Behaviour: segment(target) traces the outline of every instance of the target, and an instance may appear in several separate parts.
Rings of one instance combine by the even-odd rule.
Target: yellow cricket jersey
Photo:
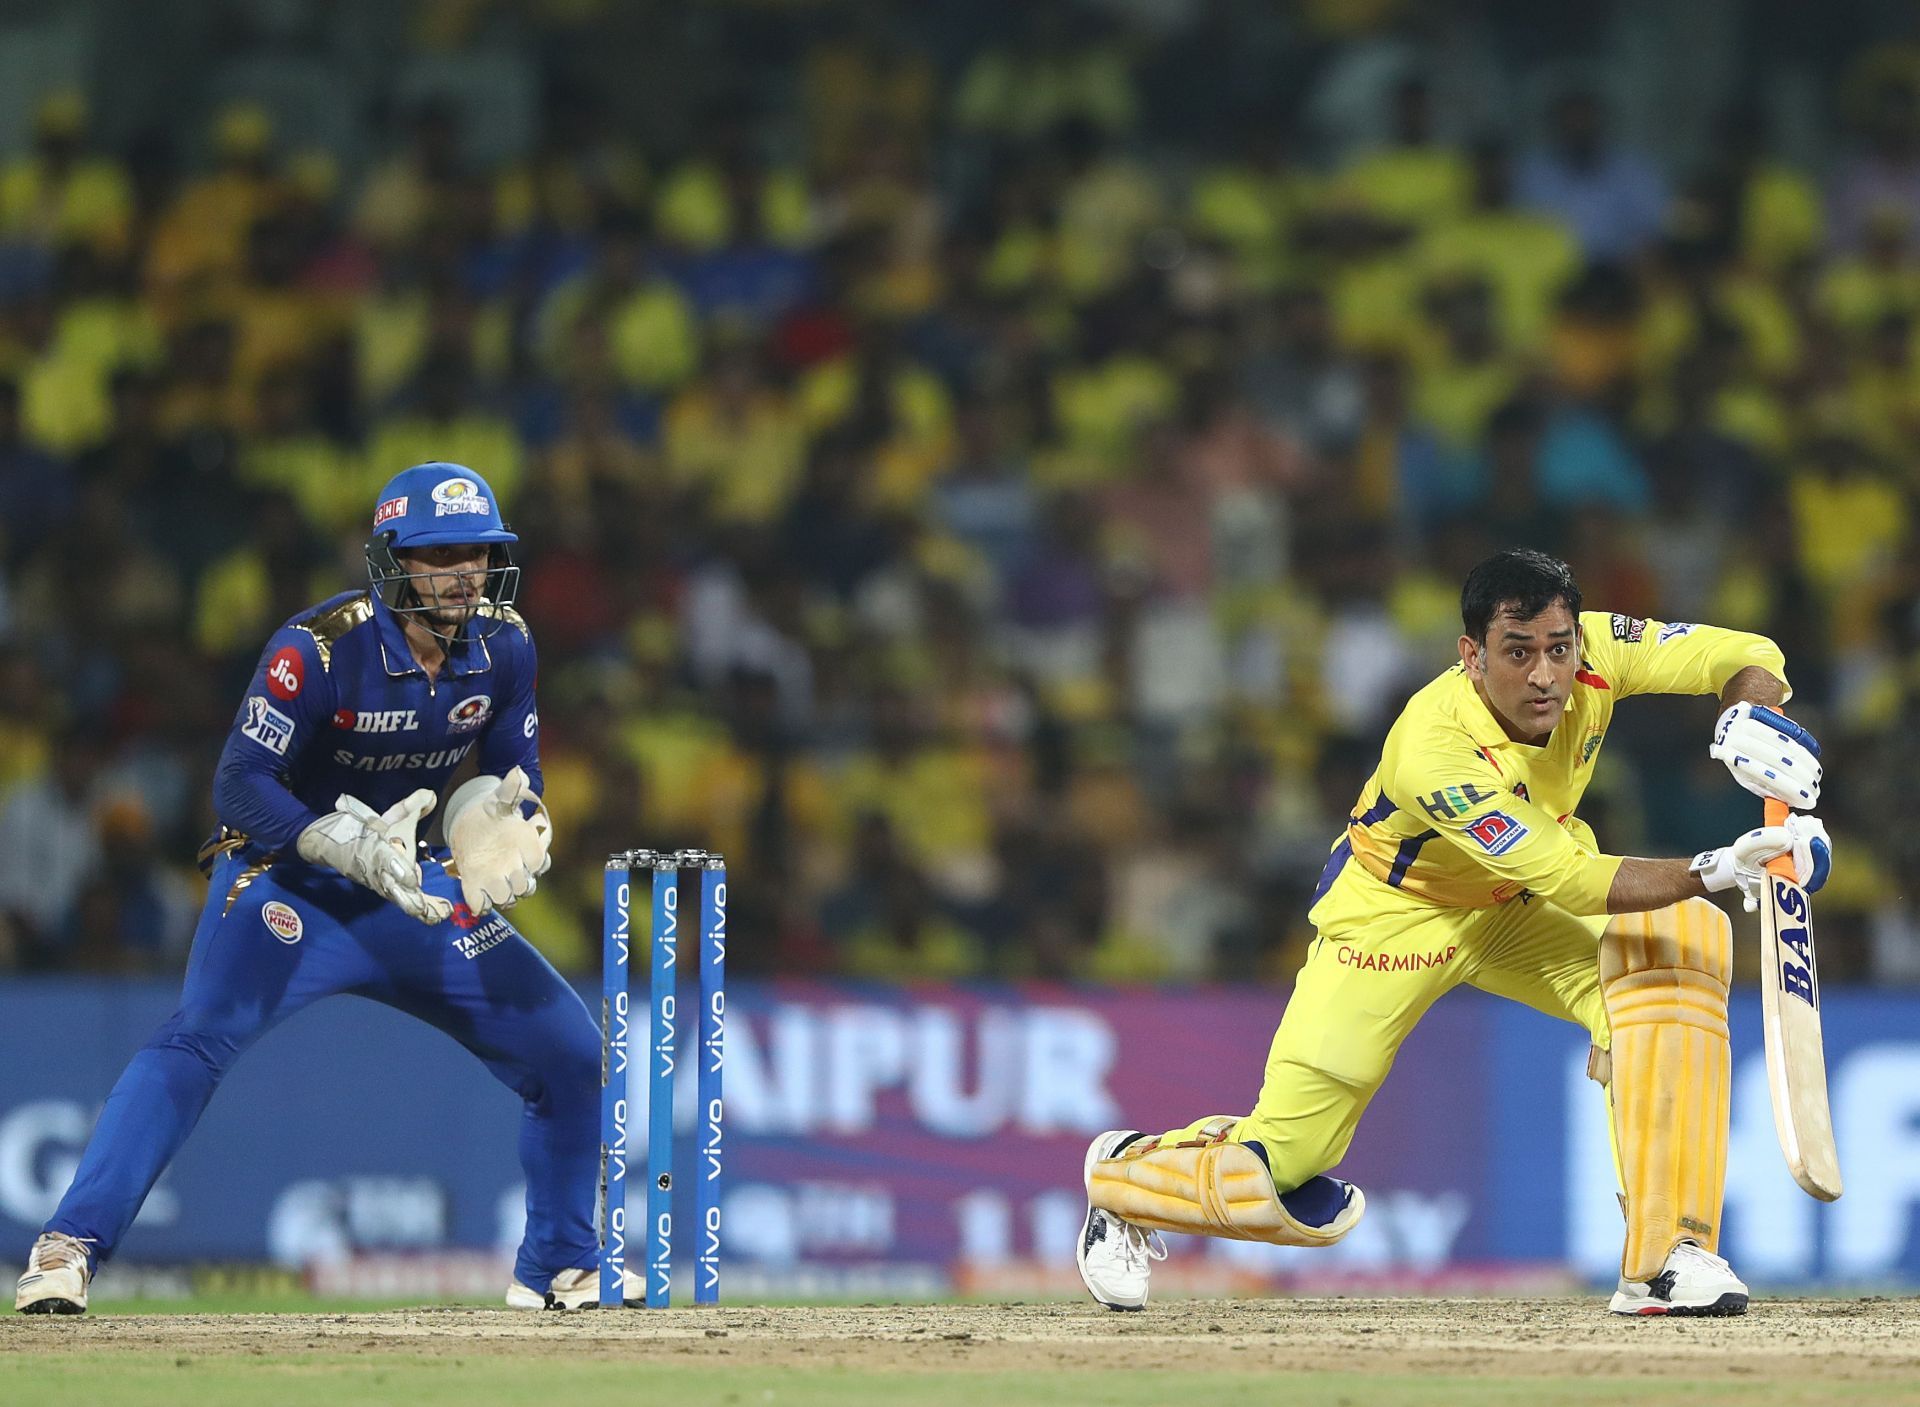
[[[1310,917],[1322,933],[1435,908],[1483,909],[1525,894],[1542,896],[1575,915],[1602,914],[1622,857],[1600,854],[1590,829],[1574,816],[1619,699],[1644,693],[1717,694],[1740,669],[1756,665],[1785,681],[1784,656],[1766,637],[1715,627],[1582,612],[1581,667],[1563,714],[1543,747],[1511,741],[1458,662],[1412,697],[1387,735],[1380,764],[1366,785],[1321,878]]]

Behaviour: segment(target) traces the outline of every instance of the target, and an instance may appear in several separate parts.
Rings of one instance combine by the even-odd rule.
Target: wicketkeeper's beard
[[[441,639],[451,642],[458,639],[467,623],[474,617],[475,606],[471,604],[451,604],[435,607],[420,613],[429,630]]]

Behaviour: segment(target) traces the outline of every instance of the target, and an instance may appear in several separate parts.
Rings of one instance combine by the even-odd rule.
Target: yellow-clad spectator
[[[1389,145],[1359,158],[1334,177],[1335,188],[1378,219],[1422,230],[1457,216],[1465,208],[1473,176],[1467,161],[1456,148],[1438,143],[1434,138],[1430,87],[1423,77],[1411,74],[1394,85]]]
[[[1069,173],[1058,198],[1056,260],[1061,285],[1072,298],[1083,301],[1107,292],[1130,277],[1138,266],[1140,240],[1149,231],[1166,223],[1165,201],[1156,181],[1141,164],[1104,145],[1094,128],[1074,123],[1059,138]]]
[[[238,478],[250,488],[284,494],[294,501],[312,526],[327,534],[350,536],[367,530],[366,476],[356,455],[324,433],[315,425],[307,376],[300,369],[282,368],[265,377],[256,393],[257,421],[255,431],[241,446],[237,466]]]
[[[761,376],[757,350],[738,336],[714,353],[707,372],[679,393],[668,407],[662,429],[667,472],[675,482],[706,495],[711,513],[718,519],[764,524],[780,514],[790,498],[803,466],[807,438],[805,422],[788,395]]]
[[[1874,210],[1866,219],[1861,251],[1835,258],[1819,282],[1820,308],[1850,333],[1863,334],[1887,314],[1912,315],[1920,311],[1920,262],[1915,259],[1914,232],[1905,211],[1890,205]]]
[[[108,376],[82,356],[63,354],[57,338],[59,326],[51,299],[44,296],[26,299],[12,311],[4,363],[17,380],[24,437],[30,445],[60,455],[73,455],[99,444],[111,431],[112,409]]]
[[[127,245],[134,201],[126,174],[117,160],[84,152],[88,111],[83,96],[67,89],[45,98],[36,114],[33,149],[0,165],[0,239],[50,247],[80,241],[104,252],[120,253]]]
[[[235,331],[234,375],[238,385],[250,394],[270,372],[282,367],[306,365],[323,343],[346,329],[336,300],[323,291],[306,286],[299,278],[305,254],[300,229],[287,215],[273,211],[256,220],[248,236],[247,277],[235,287],[227,303]]]
[[[1058,447],[1036,460],[1036,473],[1051,486],[1100,483],[1125,470],[1141,430],[1170,416],[1178,405],[1181,387],[1172,368],[1143,351],[1125,351],[1099,361],[1084,361],[1064,369],[1055,377],[1051,389],[1054,415],[1060,439]]]
[[[369,438],[362,472],[369,497],[399,468],[431,461],[446,461],[466,465],[483,475],[504,501],[512,503],[523,479],[524,455],[519,437],[508,419],[476,403],[470,364],[455,353],[442,353],[429,358],[418,377],[416,405],[379,423]]]
[[[591,318],[599,327],[613,367],[626,384],[657,394],[682,386],[698,368],[703,343],[697,311],[677,285],[648,266],[640,224],[624,217],[614,217],[602,224],[594,265],[555,287],[540,306],[534,330],[536,354],[543,368],[558,378],[576,378],[584,369],[577,364],[580,321]]]
[[[1876,323],[1851,367],[1849,407],[1854,432],[1865,446],[1890,463],[1909,462],[1920,448],[1920,364],[1915,357],[1915,320],[1906,314],[1888,313]]]
[[[686,161],[663,177],[654,200],[653,220],[660,237],[679,249],[695,253],[713,253],[737,237],[752,236],[783,248],[803,245],[811,235],[810,199],[803,174],[787,166],[764,171],[750,164],[703,157]]]
[[[801,99],[806,118],[813,168],[832,177],[858,156],[866,136],[877,129],[895,133],[917,151],[926,147],[938,93],[938,77],[927,54],[893,31],[886,12],[829,9],[821,19],[844,27],[810,49],[805,58]]]
[[[1125,48],[1099,29],[1097,15],[1041,4],[1024,10],[1029,32],[1008,45],[980,51],[962,74],[954,98],[953,115],[960,129],[1018,140],[1034,140],[1063,124],[1078,121],[1112,134],[1131,129],[1138,111],[1138,100]]]
[[[214,170],[187,183],[159,219],[146,245],[146,279],[163,315],[171,321],[207,310],[202,299],[243,274],[249,238],[254,222],[270,208],[278,193],[278,180],[272,164],[273,127],[268,113],[254,103],[230,105],[215,116],[212,135],[216,161]]]
[[[1498,291],[1497,303],[1506,340],[1518,350],[1539,347],[1546,333],[1555,296],[1580,267],[1580,251],[1570,231],[1550,214],[1516,206],[1512,199],[1513,176],[1511,155],[1504,142],[1488,139],[1473,148],[1471,188],[1466,208],[1454,218],[1439,221],[1423,232],[1412,256],[1428,277],[1477,273]]]
[[[1874,596],[1865,589],[1895,561],[1906,540],[1911,520],[1906,493],[1891,475],[1879,471],[1858,445],[1833,435],[1813,441],[1794,468],[1787,490],[1796,558],[1805,577],[1836,611],[1835,627],[1853,639],[1871,626]]]
[[[958,981],[980,976],[984,970],[984,952],[977,938],[936,908],[932,889],[925,877],[910,866],[898,867],[878,881],[874,917],[854,929],[842,944],[842,970],[850,979],[890,983]]]
[[[65,295],[57,317],[51,355],[89,369],[104,379],[123,368],[153,369],[161,359],[164,343],[163,332],[151,308],[126,288],[124,257],[116,257],[110,265],[89,243],[67,245],[60,258],[58,281]]]
[[[1525,368],[1502,344],[1492,288],[1483,280],[1471,277],[1430,285],[1424,301],[1431,331],[1420,339],[1415,355],[1413,407],[1417,416],[1431,426],[1452,449],[1467,450],[1481,441],[1490,415],[1519,389]]]
[[[850,424],[877,440],[874,503],[904,507],[919,502],[946,460],[953,438],[953,405],[944,383],[933,373],[904,359],[894,332],[874,328],[854,352],[818,365],[800,381],[796,403],[811,435]]]
[[[480,217],[487,205],[486,196],[466,177],[462,148],[463,137],[458,112],[450,102],[434,99],[424,102],[413,112],[408,146],[379,166],[366,181],[353,215],[356,231],[382,251],[405,249],[432,223],[449,219],[462,224]]]
[[[547,105],[538,148],[526,159],[508,164],[494,180],[493,209],[495,226],[502,235],[513,236],[535,231],[558,231],[578,235],[591,231],[603,211],[610,208],[638,209],[647,192],[647,163],[631,143],[614,135],[604,103],[594,94],[568,85],[558,90]]]
[[[1247,288],[1264,292],[1278,288],[1289,276],[1298,257],[1290,247],[1303,216],[1323,199],[1322,178],[1297,160],[1280,133],[1265,128],[1251,135],[1246,160],[1208,167],[1197,176],[1187,196],[1187,222],[1192,229],[1219,242],[1233,254],[1237,276]]]
[[[975,872],[991,849],[991,764],[983,749],[967,741],[934,741],[927,736],[922,706],[901,688],[887,687],[876,690],[871,703],[873,748],[855,755],[836,778],[835,800],[845,816],[856,817],[870,813],[885,817],[905,854],[933,874]]]
[[[165,371],[158,425],[164,435],[178,437],[197,432],[238,433],[251,425],[255,407],[250,396],[233,375],[235,336],[231,322],[207,318],[182,327],[171,340]]]

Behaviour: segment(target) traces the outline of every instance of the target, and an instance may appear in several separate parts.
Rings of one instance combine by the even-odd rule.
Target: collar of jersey
[[[374,601],[374,616],[385,672],[389,677],[424,676],[425,672],[414,659],[399,618],[385,603],[376,597]],[[459,678],[487,671],[491,666],[490,653],[483,638],[465,635],[450,649],[445,671],[446,677]]]
[[[1475,689],[1471,678],[1462,666],[1459,673],[1457,687],[1459,699],[1455,714],[1476,745],[1484,749],[1503,748],[1513,743],[1491,710]]]

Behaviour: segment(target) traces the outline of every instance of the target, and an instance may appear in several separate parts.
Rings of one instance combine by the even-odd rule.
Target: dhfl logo
[[[1471,822],[1466,828],[1467,833],[1490,855],[1499,855],[1510,849],[1529,834],[1528,827],[1500,811],[1491,811]]]
[[[284,701],[291,701],[298,695],[303,683],[303,665],[299,652],[291,647],[284,647],[274,655],[269,663],[266,674],[267,687],[274,696]]]

